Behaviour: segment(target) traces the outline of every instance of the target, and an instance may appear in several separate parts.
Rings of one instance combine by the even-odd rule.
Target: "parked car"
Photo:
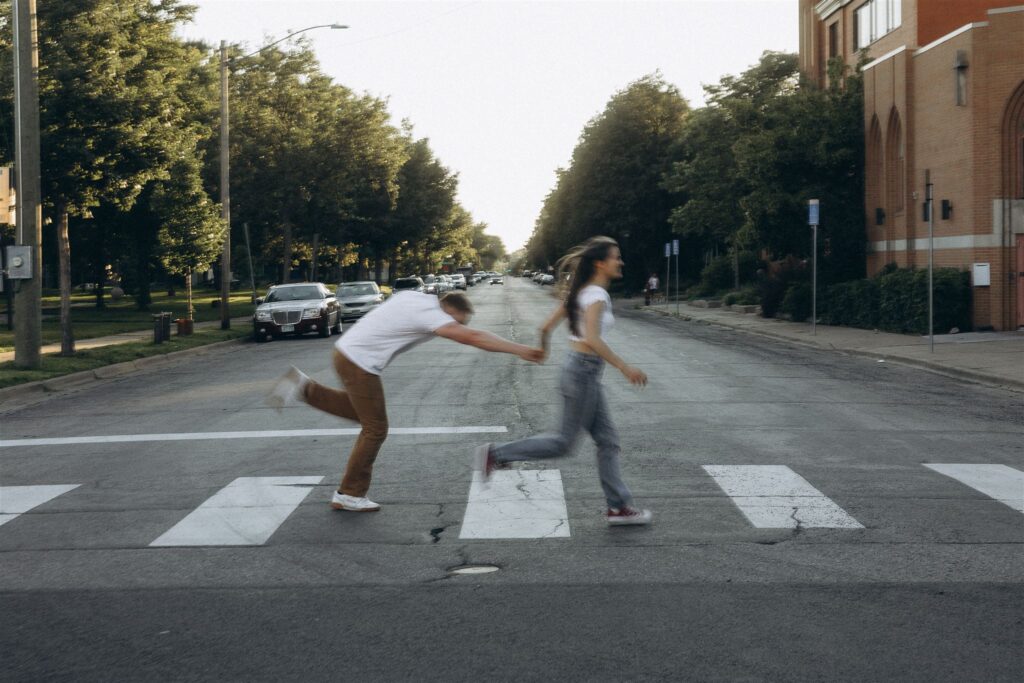
[[[427,275],[423,277],[424,288],[423,291],[430,294],[434,294],[439,296],[447,291],[446,285],[443,280],[433,275]]]
[[[534,274],[532,278],[531,278],[533,282],[539,284],[541,280],[544,276],[545,274],[542,272],[538,271],[538,272]]]
[[[468,286],[468,283],[465,276],[461,273],[450,276],[456,289],[467,290]]]
[[[499,275],[490,278],[490,285],[499,284],[503,285],[504,284],[503,277]]]
[[[544,274],[540,280],[539,284],[544,285],[553,285],[555,281],[555,276],[551,274]]]
[[[396,279],[392,287],[393,291],[397,293],[399,291],[408,290],[422,292],[426,292],[426,287],[424,281],[418,277],[414,276],[412,277],[404,277]]]
[[[257,298],[257,307],[253,315],[253,334],[256,342],[262,342],[288,334],[301,335],[310,332],[316,332],[323,338],[342,331],[342,318],[339,304],[334,294],[322,283],[297,283],[272,286],[264,298]]]
[[[450,291],[454,291],[456,288],[454,280],[452,276],[445,274],[437,276],[444,284],[445,290],[446,292]]]
[[[342,320],[358,319],[378,306],[385,300],[376,282],[370,281],[358,281],[339,284],[336,290],[336,297],[340,306]]]

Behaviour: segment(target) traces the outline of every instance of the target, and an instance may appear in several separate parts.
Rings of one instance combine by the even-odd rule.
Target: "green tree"
[[[152,214],[160,224],[159,239],[161,261],[168,273],[184,276],[186,285],[187,319],[192,320],[194,312],[192,301],[192,274],[207,269],[219,255],[225,233],[225,226],[218,205],[210,201],[202,185],[200,162],[193,156],[183,155],[181,159],[171,167],[168,179],[155,184],[149,203]]]

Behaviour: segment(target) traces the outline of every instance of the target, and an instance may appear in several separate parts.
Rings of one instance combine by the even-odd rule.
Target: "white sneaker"
[[[265,400],[266,404],[280,413],[284,408],[294,406],[304,402],[304,393],[306,386],[310,381],[309,377],[292,365],[287,372],[279,378]]]
[[[331,507],[337,510],[343,510],[361,512],[371,512],[380,510],[381,506],[365,497],[357,497],[339,493],[335,490],[331,503]]]

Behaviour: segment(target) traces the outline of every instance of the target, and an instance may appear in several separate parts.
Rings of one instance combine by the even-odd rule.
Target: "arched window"
[[[881,129],[876,115],[869,124],[867,143],[865,150],[867,175],[866,182],[866,192],[869,230],[877,229],[876,226],[884,225],[885,219],[885,210],[883,193],[884,181],[884,170]]]
[[[1004,171],[1005,175],[1004,184],[1006,197],[1016,199],[1024,199],[1024,82],[1022,82],[1009,100],[1004,118],[1005,153]]]
[[[889,118],[886,145],[886,202],[893,213],[902,213],[905,209],[905,188],[906,184],[905,161],[905,147],[903,138],[901,120],[898,112],[894,107]]]

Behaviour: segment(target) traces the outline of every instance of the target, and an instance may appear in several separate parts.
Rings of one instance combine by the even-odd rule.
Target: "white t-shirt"
[[[614,317],[612,311],[612,303],[608,291],[599,285],[589,285],[581,290],[577,297],[578,326],[582,333],[585,328],[585,312],[592,305],[599,302],[605,304],[600,318],[600,335],[602,339],[607,331],[614,325]],[[575,334],[570,327],[569,341],[585,341],[582,337]]]
[[[413,291],[405,291],[395,294],[346,331],[336,343],[336,348],[358,366],[367,372],[379,375],[395,356],[432,338],[439,327],[458,321],[442,310],[437,296]]]

